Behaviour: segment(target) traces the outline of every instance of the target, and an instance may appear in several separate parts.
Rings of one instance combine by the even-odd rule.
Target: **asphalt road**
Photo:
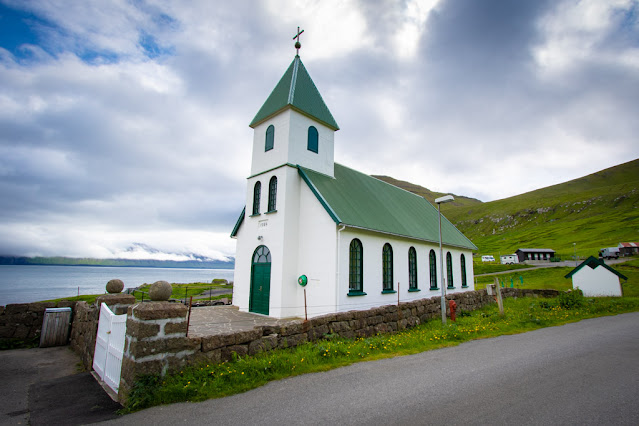
[[[581,425],[596,424],[639,425],[639,312],[616,316],[599,318],[522,334],[474,341],[457,346],[415,355],[358,364],[323,373],[311,374],[278,381],[240,395],[198,403],[183,403],[153,408],[112,420],[106,424],[162,425],[184,424],[257,425],[300,424],[454,424]]]

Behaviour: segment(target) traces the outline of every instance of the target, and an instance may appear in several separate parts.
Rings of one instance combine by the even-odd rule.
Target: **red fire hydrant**
[[[457,305],[455,301],[453,300],[449,300],[450,316],[451,320],[454,322],[456,321],[456,311]]]

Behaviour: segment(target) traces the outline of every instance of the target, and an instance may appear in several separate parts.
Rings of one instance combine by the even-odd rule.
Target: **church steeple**
[[[289,107],[290,108],[317,121],[335,131],[340,129],[328,108],[324,102],[319,92],[298,55],[296,55],[293,61],[287,70],[265,102],[251,122],[249,126],[253,128]]]

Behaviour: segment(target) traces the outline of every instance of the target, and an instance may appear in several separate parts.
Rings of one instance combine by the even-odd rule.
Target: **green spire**
[[[274,89],[249,125],[250,127],[254,127],[272,116],[289,107],[316,120],[334,130],[339,130],[338,126],[298,55],[297,54],[293,61]]]

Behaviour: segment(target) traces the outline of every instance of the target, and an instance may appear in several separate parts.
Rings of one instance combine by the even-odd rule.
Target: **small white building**
[[[623,294],[620,278],[627,280],[627,278],[623,275],[604,263],[604,261],[591,256],[565,276],[565,278],[572,278],[573,289],[580,288],[585,296],[589,297],[612,296],[622,296]]]
[[[309,317],[330,313],[369,308],[439,295],[444,271],[446,293],[474,290],[472,251],[477,247],[447,220],[442,218],[443,259],[440,259],[437,209],[424,198],[334,162],[334,134],[339,128],[298,55],[294,60],[250,124],[254,130],[251,173],[247,180],[246,205],[230,236],[237,239],[235,265],[233,302],[241,310],[280,318],[305,316],[305,290]],[[302,276],[308,277],[304,288],[297,283]]]

